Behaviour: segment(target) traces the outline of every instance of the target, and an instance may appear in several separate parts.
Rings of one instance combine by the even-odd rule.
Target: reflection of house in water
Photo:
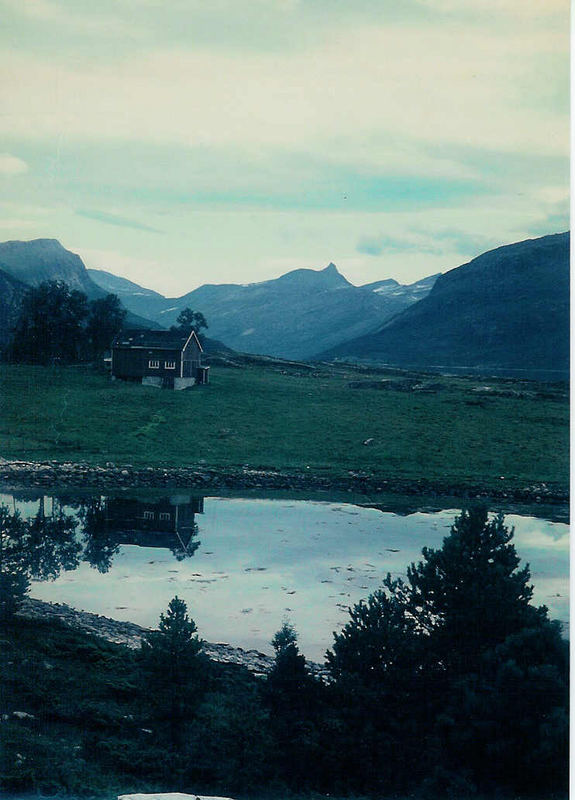
[[[168,548],[183,557],[193,555],[199,544],[194,538],[197,533],[197,526],[194,515],[203,513],[203,498],[192,497],[188,495],[176,495],[155,500],[142,500],[130,498],[116,497],[108,498],[106,504],[106,515],[108,531],[117,533],[117,543],[151,547]]]

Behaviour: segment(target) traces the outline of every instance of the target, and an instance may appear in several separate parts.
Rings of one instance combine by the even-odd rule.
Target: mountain
[[[151,318],[162,312],[167,306],[167,301],[164,296],[152,290],[144,288],[125,278],[117,276],[104,270],[87,269],[88,276],[103,292],[116,294],[125,306],[132,312],[141,316]]]
[[[90,300],[105,296],[105,292],[92,281],[81,258],[63,247],[57,239],[37,239],[30,241],[9,241],[0,243],[0,261],[3,269],[22,282],[31,286],[36,286],[45,281],[57,280],[65,282],[70,288],[84,292]]]
[[[166,327],[174,323],[179,313],[187,306],[204,314],[209,324],[209,334],[237,351],[293,359],[307,359],[321,348],[329,348],[349,339],[375,330],[385,321],[422,297],[432,288],[436,275],[409,286],[403,286],[393,279],[358,287],[352,285],[331,262],[325,269],[295,269],[276,279],[250,284],[206,284],[178,298],[167,298],[111,274],[93,270],[88,273],[103,288],[114,289],[127,308],[153,319]]]
[[[46,281],[63,281],[72,289],[84,292],[90,301],[103,297],[111,290],[103,289],[92,280],[81,258],[65,248],[55,239],[38,239],[29,241],[9,241],[0,243],[0,268],[25,288],[38,285]],[[128,328],[160,328],[159,324],[133,313],[128,309],[125,323]],[[5,330],[0,317],[1,332]]]
[[[321,357],[365,359],[401,366],[428,367],[468,367],[478,371],[495,370],[511,374],[517,371],[537,371],[550,378],[565,376],[569,367],[569,255],[570,237],[568,232],[512,244],[492,250],[440,276],[428,295],[386,323],[378,330],[321,353]]]

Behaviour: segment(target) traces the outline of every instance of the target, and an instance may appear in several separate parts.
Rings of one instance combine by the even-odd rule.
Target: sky
[[[245,283],[269,279],[299,267],[322,268],[332,261],[354,285],[392,277],[403,283],[452,268],[495,246],[569,229],[569,2],[563,0],[208,0],[0,0],[2,19],[0,34],[0,240],[54,238],[81,256],[88,267],[104,269],[173,297],[206,283]]]

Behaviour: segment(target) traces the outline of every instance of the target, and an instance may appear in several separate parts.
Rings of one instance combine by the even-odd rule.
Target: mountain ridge
[[[284,358],[306,359],[317,351],[318,345],[328,347],[379,327],[383,321],[417,300],[431,288],[436,276],[420,280],[412,285],[403,286],[393,279],[366,286],[353,286],[331,261],[325,268],[317,270],[306,268],[294,269],[276,278],[247,284],[204,284],[178,298],[166,298],[134,283],[130,294],[121,294],[126,306],[168,327],[175,322],[180,311],[187,306],[202,312],[210,325],[210,334],[235,350]],[[390,281],[394,291],[378,291],[377,287]],[[90,273],[96,281],[104,279],[92,269]],[[108,284],[114,276],[106,272]],[[128,291],[127,284],[117,285]]]
[[[353,358],[408,367],[467,367],[476,369],[537,370],[565,373],[569,370],[569,231],[510,244],[491,250],[440,276],[427,296],[386,322],[376,331],[331,349],[316,353],[321,358]]]

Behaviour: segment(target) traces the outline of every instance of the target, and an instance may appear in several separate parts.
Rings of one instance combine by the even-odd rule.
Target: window
[[[159,369],[159,360],[149,360],[149,368],[152,369]]]
[[[175,369],[176,367],[176,362],[174,361],[165,361],[165,368],[168,369]]]
[[[154,518],[154,512],[150,511],[144,511],[143,514],[144,519],[149,520],[155,519]]]
[[[160,520],[166,521],[171,519],[171,514],[168,512],[160,512],[159,517]]]

